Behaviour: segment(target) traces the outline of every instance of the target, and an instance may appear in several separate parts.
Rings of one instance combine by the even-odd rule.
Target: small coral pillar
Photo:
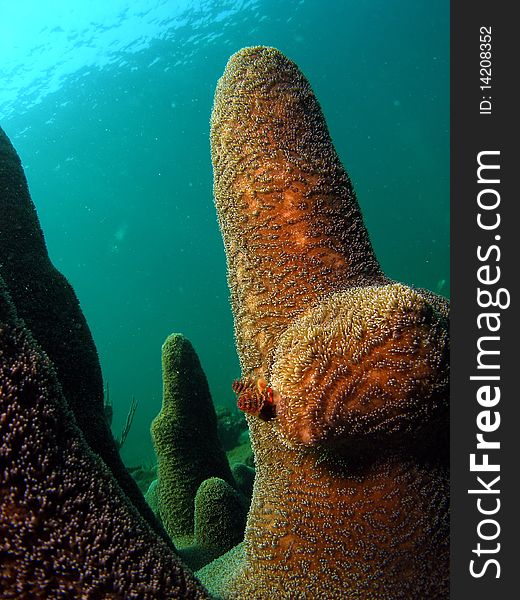
[[[171,334],[165,341],[162,348],[163,401],[161,410],[152,423],[151,432],[158,459],[158,477],[157,492],[158,508],[163,523],[170,537],[181,546],[191,543],[194,533],[195,498],[200,485],[208,478],[218,477],[230,484],[234,483],[226,456],[220,445],[217,433],[217,419],[206,378],[197,355],[190,341],[181,334]]]

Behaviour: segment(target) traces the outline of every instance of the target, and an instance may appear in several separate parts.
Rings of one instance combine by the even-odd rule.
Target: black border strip
[[[520,371],[520,350],[515,342],[520,329],[518,317],[518,274],[520,270],[520,251],[516,243],[520,236],[516,229],[515,209],[520,205],[519,195],[513,191],[513,183],[520,174],[520,153],[512,143],[520,122],[513,106],[519,104],[513,89],[517,80],[520,32],[513,14],[514,2],[452,1],[451,8],[451,181],[452,305],[451,404],[452,526],[451,597],[455,599],[504,599],[520,597],[516,581],[520,573],[519,529],[520,521],[520,494],[515,491],[520,485],[520,395],[513,376]],[[470,471],[470,454],[475,454],[475,464],[483,464],[487,453],[489,464],[499,466],[500,471]],[[500,449],[477,449],[477,433],[482,433],[485,442],[500,442]],[[497,169],[482,168],[478,182],[478,156],[482,164],[501,167]],[[482,225],[492,227],[500,214],[500,225],[486,230],[478,224],[478,213]],[[483,307],[490,298],[502,306]],[[491,44],[489,60],[486,53],[486,42]],[[500,387],[500,401],[496,402],[496,387]],[[486,81],[487,73],[481,69],[491,69],[491,77]],[[476,576],[470,575],[471,559]],[[490,293],[481,292],[479,305],[478,287]],[[477,476],[489,487],[488,493]],[[483,317],[491,312],[499,316]],[[484,378],[470,380],[471,375]],[[501,480],[491,484],[498,475]]]

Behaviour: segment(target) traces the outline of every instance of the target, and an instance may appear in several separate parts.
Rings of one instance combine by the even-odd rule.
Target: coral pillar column
[[[294,64],[274,48],[247,48],[232,56],[216,90],[211,133],[215,201],[226,252],[237,345],[244,379],[268,383],[276,413],[266,420],[248,415],[257,471],[245,539],[245,558],[237,567],[225,595],[240,598],[447,598],[448,542],[448,480],[447,471],[448,361],[447,302],[431,293],[391,282],[382,272],[372,250],[352,185],[335,152],[320,107],[306,79]]]

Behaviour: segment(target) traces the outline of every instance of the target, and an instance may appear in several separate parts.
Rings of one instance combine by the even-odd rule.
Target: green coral
[[[250,499],[239,492],[222,479],[214,477],[206,480],[200,485],[195,498],[194,533],[192,544],[178,549],[179,553],[185,562],[194,570],[199,569],[223,555],[243,540],[245,526]]]
[[[160,516],[169,535],[179,547],[191,545],[193,541],[195,509],[194,499],[202,482],[211,477],[218,477],[233,486],[233,479],[226,456],[220,445],[217,433],[217,420],[206,378],[197,355],[189,340],[180,334],[172,334],[166,340],[162,349],[163,383],[163,401],[161,410],[152,423],[151,432],[158,459],[158,474],[157,497]]]
[[[245,498],[225,481],[215,477],[206,480],[200,485],[195,498],[195,540],[198,545],[212,551],[215,558],[223,554],[242,541],[248,507],[248,503]]]
[[[160,519],[158,500],[157,493],[157,488],[158,480],[154,479],[150,484],[145,494],[145,499],[152,510],[156,517]]]

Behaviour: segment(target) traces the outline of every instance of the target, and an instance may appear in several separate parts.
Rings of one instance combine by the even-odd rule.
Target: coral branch
[[[277,50],[264,48],[248,48],[232,56],[217,87],[211,123],[211,145],[214,170],[214,194],[228,260],[228,274],[235,320],[238,348],[244,372],[257,368],[267,372],[277,338],[302,310],[333,289],[342,289],[347,285],[360,285],[384,280],[371,246],[351,183],[332,145],[322,112],[309,84],[297,67]]]
[[[64,399],[53,366],[17,316],[0,277],[0,546],[2,559],[0,563],[0,595],[5,599],[109,598],[172,599],[207,599],[207,594],[165,543],[161,541],[129,502],[106,465],[88,447]]]
[[[172,334],[166,340],[162,348],[163,370],[163,402],[161,410],[152,423],[151,432],[158,459],[158,484],[157,493],[159,510],[163,522],[169,534],[176,543],[183,545],[191,543],[194,532],[194,500],[198,489],[202,482],[211,477],[218,477],[231,485],[233,481],[228,462],[219,442],[217,432],[217,420],[206,378],[197,355],[189,340],[179,334]]]
[[[382,272],[373,252],[350,181],[335,151],[321,110],[309,84],[296,65],[272,47],[247,48],[232,56],[217,87],[211,125],[215,202],[227,256],[229,284],[243,381],[265,381],[273,407],[270,419],[262,420],[250,386],[242,392],[251,434],[257,472],[242,554],[238,553],[221,595],[232,598],[304,598],[312,588],[312,598],[446,598],[449,549],[447,430],[448,406],[448,303],[433,294],[391,282]],[[212,569],[204,569],[207,584],[213,589]]]
[[[53,266],[48,255],[44,238],[19,157],[6,135],[0,127],[0,272],[18,314],[52,362],[67,402],[90,448],[100,456],[110,469],[129,498],[159,534],[164,534],[135,483],[124,467],[104,413],[102,375],[97,353],[91,333],[73,289],[63,275]]]

